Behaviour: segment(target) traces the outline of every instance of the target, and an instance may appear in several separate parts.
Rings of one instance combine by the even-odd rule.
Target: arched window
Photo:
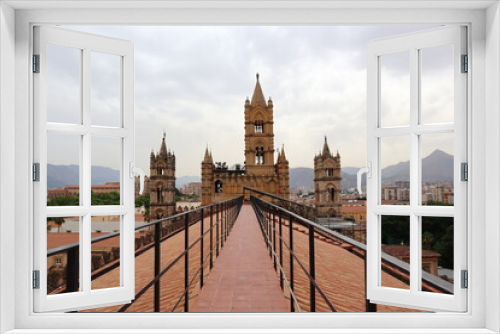
[[[161,184],[160,183],[157,187],[156,191],[157,193],[157,203],[163,203],[163,188]]]
[[[215,193],[222,193],[223,191],[223,183],[219,180],[218,179],[215,183]]]
[[[158,176],[162,176],[163,174],[163,168],[162,167],[158,167],[157,170],[157,174]]]
[[[264,148],[262,147],[256,147],[255,154],[255,164],[264,164]]]
[[[334,202],[335,200],[335,188],[329,188],[328,191],[328,201]]]
[[[263,133],[264,123],[262,120],[256,120],[254,124],[255,126],[255,133]]]
[[[333,170],[335,169],[331,168],[326,168],[325,173],[326,176],[333,176]]]

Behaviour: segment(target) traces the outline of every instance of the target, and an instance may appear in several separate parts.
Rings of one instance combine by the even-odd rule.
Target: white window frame
[[[219,329],[252,328],[252,332],[341,332],[346,328],[351,333],[415,333],[409,328],[419,328],[421,333],[440,332],[493,333],[500,331],[499,241],[500,199],[500,137],[499,133],[500,81],[500,12],[497,2],[449,1],[347,2],[342,1],[320,2],[243,1],[239,3],[229,2],[180,3],[176,2],[131,2],[85,1],[73,3],[8,1],[0,4],[0,68],[2,72],[0,79],[0,181],[2,185],[0,192],[0,271],[0,328],[2,332],[15,329],[15,333],[36,333],[46,329],[60,329],[63,333],[78,332],[67,328],[88,328],[91,333],[117,332],[126,328],[128,333],[144,333],[147,328],[165,329],[161,332],[179,332],[174,328],[191,328],[193,332],[201,332],[205,329]],[[469,82],[469,150],[470,154],[469,219],[474,228],[468,248],[469,253],[470,287],[468,291],[469,309],[468,313],[402,314],[283,314],[276,315],[242,314],[183,315],[175,314],[33,314],[31,276],[32,262],[30,256],[32,211],[25,209],[32,206],[30,173],[32,150],[32,118],[30,62],[32,37],[30,33],[34,24],[58,24],[68,25],[145,24],[223,24],[330,25],[373,25],[384,24],[405,25],[466,24],[469,28],[469,54],[471,58]],[[120,4],[135,9],[116,9]],[[485,254],[494,254],[488,258],[488,266],[485,265]],[[129,330],[137,327],[141,324],[141,330]],[[30,10],[15,10],[11,7],[22,8]],[[115,9],[102,11],[102,7]],[[16,256],[11,256],[13,248]]]
[[[466,226],[467,200],[466,194],[468,182],[461,181],[460,163],[467,163],[467,130],[466,126],[467,104],[467,77],[470,73],[461,73],[461,55],[466,55],[466,28],[462,26],[448,26],[370,41],[367,54],[368,59],[367,134],[368,165],[372,168],[367,180],[367,297],[371,302],[418,308],[426,310],[441,310],[464,312],[467,308],[466,302],[467,290],[461,288],[461,270],[467,270]],[[421,50],[428,48],[453,44],[453,60],[454,118],[453,123],[425,124],[421,122],[421,104],[420,100],[421,84]],[[421,218],[426,216],[452,217],[454,229],[454,283],[453,295],[441,294],[422,291]],[[421,205],[421,135],[449,133],[453,134],[454,180],[454,188],[455,202],[453,206],[429,206]],[[382,257],[381,246],[381,219],[382,215],[409,216],[410,244],[410,290],[383,287],[381,283],[381,263]],[[410,109],[408,126],[383,127],[381,120],[381,59],[386,55],[394,54],[408,51],[410,83],[408,88]],[[381,140],[392,136],[407,136],[409,140],[410,170],[410,205],[381,205]]]
[[[134,88],[133,84],[134,62],[134,51],[133,44],[124,40],[48,26],[34,26],[34,53],[39,55],[39,73],[33,74],[34,92],[34,162],[40,163],[39,182],[33,183],[34,217],[34,269],[40,272],[40,288],[34,290],[34,312],[46,312],[87,309],[104,305],[129,303],[135,297],[134,248],[133,240],[135,215],[133,162],[134,158]],[[80,124],[47,123],[47,45],[57,45],[80,50],[81,67],[80,90],[81,97]],[[47,241],[44,222],[46,217],[73,217],[80,216],[79,241],[79,266],[80,286],[77,292],[53,295],[47,295]],[[47,134],[66,134],[80,137],[79,157],[80,181],[80,206],[47,207]],[[120,216],[120,286],[95,290],[91,290],[91,216],[105,216],[114,215]],[[91,113],[91,66],[93,52],[106,53],[120,58],[120,94],[119,127],[92,126]],[[91,206],[91,140],[96,137],[106,137],[120,139],[120,205]]]

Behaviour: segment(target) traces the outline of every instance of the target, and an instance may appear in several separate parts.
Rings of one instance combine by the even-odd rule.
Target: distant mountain
[[[440,150],[436,150],[422,160],[422,182],[443,181],[453,181],[453,165],[454,157]],[[79,182],[79,171],[77,165],[53,165],[49,164],[47,169],[48,177],[47,185],[49,189],[59,188],[70,185],[77,185]],[[314,168],[299,167],[290,169],[290,188],[299,188],[314,189]],[[382,170],[382,184],[388,184],[397,181],[409,181],[409,161],[395,164],[387,167]],[[92,185],[97,185],[109,182],[119,182],[120,172],[107,167],[97,166],[92,166],[91,171],[91,181]],[[360,167],[344,167],[342,170],[342,189],[353,188],[357,186],[357,172]],[[200,176],[181,176],[176,179],[176,187],[180,188],[186,184],[192,182],[201,182]],[[364,176],[361,184],[366,185],[366,180]]]
[[[60,188],[71,185],[79,185],[79,165],[57,165],[47,164],[47,185],[48,189]],[[120,178],[120,172],[111,168],[100,166],[91,166],[91,185],[99,185],[108,182],[119,182]]]
[[[182,176],[177,178],[176,179],[176,188],[178,188],[178,189],[191,182],[201,182],[201,180],[200,176]]]
[[[453,171],[454,157],[440,150],[436,150],[422,160],[422,182],[445,181],[453,181]],[[382,170],[382,183],[393,183],[396,181],[409,181],[409,161],[406,162],[402,162],[387,167]]]
[[[314,169],[302,167],[296,168],[290,168],[290,188],[301,188],[314,189]]]
[[[453,181],[453,166],[454,160],[453,156],[446,153],[440,150],[436,150],[422,160],[422,182],[443,181]],[[300,167],[290,169],[290,188],[305,188],[314,189],[314,168],[309,168]],[[409,161],[395,164],[387,167],[382,170],[382,184],[388,184],[398,181],[409,181]],[[344,167],[342,170],[342,189],[353,188],[357,186],[357,173],[360,167]],[[366,186],[366,177],[363,175],[362,186]]]

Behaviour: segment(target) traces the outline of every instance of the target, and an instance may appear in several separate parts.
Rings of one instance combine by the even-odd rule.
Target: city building
[[[150,159],[150,216],[152,220],[164,218],[172,215],[176,212],[175,197],[175,155],[167,149],[165,139],[166,136],[164,132],[159,152],[155,155],[153,151],[151,152]]]
[[[325,214],[329,217],[341,216],[341,192],[342,188],[341,181],[341,162],[339,152],[334,157],[331,153],[325,135],[325,139],[322,151],[314,159],[315,181],[315,206],[317,210]]]
[[[426,271],[435,276],[439,276],[438,269],[438,260],[441,256],[439,253],[429,250],[422,249],[422,270]],[[382,251],[401,260],[405,262],[410,263],[410,246],[402,244],[400,245],[382,245]]]
[[[185,184],[180,190],[181,193],[185,195],[192,195],[201,196],[201,189],[202,183],[200,182],[192,182]]]
[[[207,205],[211,203],[233,198],[244,194],[243,187],[246,186],[289,199],[290,194],[289,189],[289,166],[283,146],[278,154],[277,163],[274,162],[274,137],[273,102],[270,97],[266,102],[260,83],[258,73],[257,80],[251,101],[247,98],[245,102],[244,116],[245,124],[245,161],[244,166],[236,165],[234,169],[229,169],[225,163],[218,162],[214,163],[212,153],[207,148],[201,165],[202,173],[202,205]]]

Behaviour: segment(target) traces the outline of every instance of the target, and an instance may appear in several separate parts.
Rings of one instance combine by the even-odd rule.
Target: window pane
[[[380,160],[381,168],[381,204],[390,205],[409,205],[410,203],[410,143],[409,136],[401,136],[399,137],[385,137],[380,139],[381,151],[381,156]]]
[[[91,143],[91,152],[92,165],[91,172],[92,194],[91,205],[121,205],[120,196],[121,162],[122,138],[92,136]]]
[[[91,52],[91,121],[92,125],[115,127],[120,127],[121,123],[121,57],[119,56],[95,52]]]
[[[47,55],[47,67],[46,71],[47,89],[47,122],[81,124],[81,57],[82,51],[78,49],[53,45],[48,44],[46,49]]]
[[[47,294],[51,295],[79,291],[79,259],[80,231],[81,217],[47,217]],[[61,250],[62,247],[66,248]]]
[[[381,266],[381,286],[403,289],[409,289],[410,275],[409,269],[410,257],[410,216],[381,216],[381,249],[382,253]],[[389,258],[384,259],[385,255],[389,255],[408,264],[408,266],[395,263]]]
[[[394,54],[384,55],[380,57],[380,116],[382,127],[403,126],[408,126],[410,122],[410,72],[409,51]]]
[[[421,66],[421,123],[427,124],[432,123],[437,123],[454,122],[454,45],[444,45],[420,50]]]
[[[423,274],[421,287],[423,291],[429,291],[438,293],[453,294],[454,268],[454,219],[451,217],[422,217],[422,266]],[[432,283],[428,280],[429,276],[434,278]]]
[[[91,237],[92,239],[118,233],[118,235],[98,242],[92,243],[91,248],[91,261],[92,289],[112,288],[121,286],[120,277],[120,244],[121,218],[120,214],[110,216],[92,216],[91,221]]]
[[[421,145],[422,169],[422,205],[454,205],[454,168],[453,141],[454,137],[453,133],[446,133],[442,134],[420,135]]]
[[[47,206],[76,206],[80,205],[79,196],[80,174],[80,152],[81,136],[77,135],[47,133]]]

